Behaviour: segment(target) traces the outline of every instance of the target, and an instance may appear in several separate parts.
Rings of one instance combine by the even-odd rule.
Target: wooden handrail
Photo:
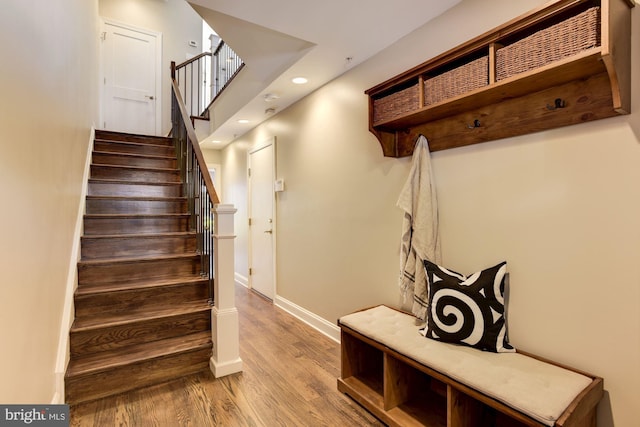
[[[189,64],[199,60],[201,58],[207,56],[212,56],[211,52],[204,52],[179,64],[175,66],[176,70],[186,66]]]
[[[174,78],[172,78],[171,82],[174,93],[178,101],[177,104],[184,123],[188,138],[192,141],[192,147],[201,170],[208,170],[203,154],[199,146],[197,137],[189,116],[186,110],[186,108],[177,84]],[[210,176],[208,173],[203,174],[204,183],[213,203],[218,205],[220,201]]]

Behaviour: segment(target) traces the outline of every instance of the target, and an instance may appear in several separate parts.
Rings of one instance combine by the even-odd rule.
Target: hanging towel
[[[400,194],[397,204],[404,212],[402,228],[400,268],[401,273],[399,283],[401,293],[406,304],[408,298],[412,299],[412,313],[421,320],[426,320],[428,300],[428,293],[427,280],[423,265],[423,260],[427,259],[437,264],[441,262],[441,257],[436,190],[431,167],[430,153],[427,139],[420,134],[415,146],[409,176]]]

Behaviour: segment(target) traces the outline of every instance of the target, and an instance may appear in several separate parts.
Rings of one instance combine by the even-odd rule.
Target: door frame
[[[273,275],[272,279],[273,287],[272,291],[273,295],[273,303],[277,297],[277,261],[276,263],[277,255],[277,242],[276,194],[274,190],[274,186],[277,174],[276,149],[276,137],[273,136],[251,147],[247,152],[247,192],[248,196],[247,205],[248,218],[252,218],[252,195],[253,189],[250,171],[251,167],[251,154],[252,154],[271,145],[273,147],[272,154],[272,196],[272,231],[272,269]],[[251,226],[249,224],[248,237],[248,266],[251,270],[253,263],[253,242]],[[249,269],[248,280],[248,285],[249,289],[253,289],[253,276]]]
[[[163,75],[162,68],[162,56],[163,42],[162,33],[160,32],[139,27],[109,18],[100,17],[100,36],[101,40],[100,44],[99,63],[99,124],[98,128],[102,130],[105,119],[104,104],[106,99],[105,92],[105,70],[104,55],[105,55],[103,43],[107,25],[123,28],[132,31],[141,33],[156,38],[156,48],[155,57],[156,61],[155,70],[156,75],[155,90],[155,98],[156,102],[155,115],[155,134],[159,136],[162,134],[162,112],[163,108],[162,97],[162,79]]]

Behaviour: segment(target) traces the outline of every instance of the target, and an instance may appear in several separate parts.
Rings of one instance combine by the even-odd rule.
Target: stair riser
[[[184,303],[206,301],[208,297],[208,284],[206,280],[192,282],[171,286],[153,287],[122,291],[118,291],[76,296],[74,301],[75,313],[77,319],[88,317],[97,316],[107,313],[126,312],[137,309],[143,306],[149,310],[165,307],[168,301],[176,305]]]
[[[70,349],[72,357],[127,347],[127,346],[153,342],[159,340],[189,335],[193,333],[210,331],[211,314],[210,310],[151,320],[137,322],[125,325],[101,328],[89,331],[71,332],[70,337]]]
[[[81,255],[83,260],[116,257],[131,257],[147,255],[156,255],[179,254],[193,253],[196,249],[196,237],[193,235],[186,235],[182,236],[169,236],[147,237],[134,236],[130,237],[117,237],[101,238],[83,237],[81,243]]]
[[[166,171],[146,169],[133,169],[125,167],[114,166],[91,165],[91,178],[98,179],[106,179],[127,181],[136,182],[154,182],[156,183],[167,182],[179,183],[181,180],[178,170]]]
[[[124,134],[116,132],[97,130],[95,134],[95,139],[98,140],[124,141],[129,142],[144,143],[158,145],[166,145],[173,146],[173,139],[166,137],[150,136],[142,135]]]
[[[96,399],[160,383],[208,369],[212,348],[208,348],[163,358],[151,360],[122,367],[111,369],[97,374],[80,377],[68,378],[65,383],[66,399],[66,404],[75,404]]]
[[[177,161],[171,158],[158,158],[122,155],[115,153],[93,153],[92,158],[92,163],[97,164],[125,166],[133,166],[150,168],[171,169],[175,169]]]
[[[146,234],[189,231],[189,221],[188,217],[175,218],[171,217],[155,217],[151,218],[84,218],[84,235],[90,236],[92,235],[115,234]]]
[[[164,259],[147,261],[131,262],[118,262],[95,264],[78,263],[78,287],[89,287],[94,284],[116,283],[120,282],[125,283],[129,283],[142,280],[149,282],[158,279],[165,279],[180,276],[188,276],[196,274],[200,274],[200,256],[196,256],[176,259]]]
[[[187,202],[183,200],[151,200],[103,199],[94,199],[88,198],[86,204],[86,214],[158,214],[187,213]]]
[[[127,197],[182,197],[182,184],[169,184],[165,185],[137,183],[136,184],[124,183],[114,183],[93,181],[88,184],[88,196],[104,196]]]
[[[123,142],[101,141],[95,141],[94,146],[94,150],[97,151],[115,153],[123,153],[145,155],[166,157],[175,156],[175,148],[168,146],[157,145],[139,144]]]

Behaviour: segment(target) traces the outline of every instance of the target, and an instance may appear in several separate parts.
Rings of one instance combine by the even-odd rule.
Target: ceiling
[[[246,66],[216,102],[212,117],[212,134],[200,143],[205,148],[220,149],[274,114],[265,110],[273,108],[278,112],[380,51],[456,4],[461,0],[278,0],[189,0],[190,4],[243,60]],[[290,79],[301,75],[309,80],[306,85],[294,85]],[[268,93],[278,98],[268,101],[264,99]],[[246,119],[250,123],[240,124],[238,119]]]

